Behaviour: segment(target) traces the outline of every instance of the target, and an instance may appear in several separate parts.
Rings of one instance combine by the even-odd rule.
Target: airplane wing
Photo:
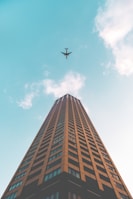
[[[67,54],[64,52],[60,52],[65,55]]]

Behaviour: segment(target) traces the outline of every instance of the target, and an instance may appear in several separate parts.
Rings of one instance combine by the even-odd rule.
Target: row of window
[[[26,172],[24,172],[20,174],[15,177],[15,180],[22,178],[24,175],[25,177]]]
[[[42,136],[42,132],[40,135],[38,134],[35,139],[33,144],[30,148],[27,154],[27,157],[29,157],[34,154],[35,150],[37,147],[40,140]]]
[[[34,151],[30,152],[32,153],[28,152],[26,157],[28,158],[32,158],[35,152]]]
[[[25,159],[22,164],[22,165],[26,165],[27,164],[31,161],[31,158],[27,158],[29,159]]]
[[[62,158],[58,159],[47,166],[47,170],[59,164],[60,162],[61,164],[61,159]]]
[[[70,151],[68,151],[68,154],[73,157],[76,158],[78,158],[78,155]]]
[[[45,135],[48,135],[52,133],[53,131],[54,126],[50,125],[49,126]]]
[[[24,166],[19,169],[18,172],[21,172],[28,168],[29,164],[28,164]]]
[[[80,141],[78,142],[83,146],[87,147],[87,144]]]
[[[44,159],[43,161],[38,163],[38,164],[32,166],[31,171],[32,171],[42,166],[44,162]]]
[[[70,158],[68,158],[68,162],[78,167],[79,167],[79,163],[74,160]]]
[[[49,145],[49,143],[42,143],[42,144],[39,149],[39,151],[44,150],[42,149],[47,149]],[[49,139],[49,141],[50,141],[50,140]]]
[[[85,142],[87,141],[83,138],[83,135],[81,138],[79,133],[79,135],[79,140]]]
[[[77,149],[74,147],[70,145],[68,145],[68,148],[72,150],[77,152]]]
[[[20,181],[10,186],[9,191],[10,191],[20,186],[21,186],[22,182],[23,181]]]
[[[46,174],[45,179],[44,177],[44,181],[47,181],[52,178],[55,177],[55,176],[60,174],[61,173],[61,169],[59,167],[58,169],[54,169],[56,170],[49,172],[51,173]],[[69,167],[68,172],[69,173],[78,178],[80,178],[80,175],[78,171],[74,170],[74,169]],[[60,159],[60,161],[61,161],[61,160]],[[55,165],[54,164],[54,166],[55,166]]]
[[[54,134],[55,137],[60,136],[64,134],[64,129],[63,128],[59,128],[61,129],[57,129],[55,132],[55,136]]]
[[[62,144],[62,141],[61,141],[57,142],[57,143],[52,145],[52,148],[54,148],[59,145]]]
[[[58,147],[52,150],[51,150],[50,154],[53,154],[62,149],[62,145]]]
[[[79,147],[86,152],[88,152],[88,149],[82,146]]]
[[[122,189],[120,190],[125,190],[122,184],[121,184],[117,182],[115,182],[117,188]]]
[[[90,155],[87,153],[85,153],[81,151],[81,154],[85,157],[90,158]]]
[[[110,182],[110,179],[107,177],[101,174],[99,174],[100,178],[107,182]]]
[[[112,177],[116,180],[119,180],[119,176],[111,172]]]
[[[47,152],[47,149],[42,149],[44,150],[39,151],[37,155],[37,157],[42,155],[43,154]]]
[[[12,193],[4,198],[5,199],[15,199],[16,197],[16,192],[15,192],[13,193]]]
[[[42,153],[39,157],[38,155],[36,160],[35,158],[34,164],[38,162],[43,159],[43,161],[46,155]]]
[[[50,161],[62,155],[62,152],[61,151],[57,153],[49,158],[49,162]]]
[[[55,138],[54,137],[53,144],[55,144],[63,140],[63,135],[60,136]]]
[[[76,143],[76,141],[75,137],[69,135],[69,140],[70,140],[75,143]]]
[[[69,173],[78,178],[80,178],[80,173],[74,169],[69,167],[68,169],[68,173]]]
[[[45,135],[45,137],[43,139],[42,143],[46,143],[44,144],[48,143],[51,137],[51,135],[47,134],[49,135]]]
[[[57,169],[56,169],[53,171],[45,175],[44,182],[45,180],[45,182],[58,175],[61,173],[61,169],[59,168]]]
[[[84,165],[84,170],[91,174],[95,175],[95,174],[94,170],[91,169],[85,166]]]
[[[41,169],[28,176],[28,180],[35,177],[36,176],[37,176],[41,173]]]

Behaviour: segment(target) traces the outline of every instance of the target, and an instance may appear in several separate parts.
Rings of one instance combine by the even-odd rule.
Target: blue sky
[[[132,154],[133,148],[132,139],[133,141],[133,44],[133,0],[98,0],[92,1],[84,0],[80,1],[70,0],[65,1],[59,0],[56,1],[52,0],[18,0],[0,0],[0,7],[0,94],[1,98],[0,103],[0,110],[1,114],[0,125],[0,158],[1,162],[0,167],[1,174],[0,181],[0,194],[1,196],[14,173],[54,102],[59,97],[67,93],[69,93],[79,98],[86,109],[113,160],[119,171],[129,190],[133,194],[133,188],[132,184],[133,174],[132,170],[133,166]],[[72,53],[67,60],[60,52],[64,50],[67,46]]]

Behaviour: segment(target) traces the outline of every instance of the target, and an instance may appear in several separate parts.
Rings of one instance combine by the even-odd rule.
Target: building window
[[[92,147],[96,148],[96,145],[91,142],[93,141],[89,142],[89,143]]]
[[[61,164],[61,159],[59,159],[53,162],[47,166],[47,169],[49,169],[59,164],[60,162]]]
[[[83,137],[85,135],[83,133],[79,132],[78,135],[79,135],[79,139]]]
[[[82,157],[82,161],[87,164],[92,165],[92,161],[91,163],[90,161],[83,158]]]
[[[50,161],[62,155],[62,152],[59,152],[49,158],[49,162]]]
[[[69,136],[69,140],[70,140],[75,143],[76,143],[75,137],[74,137],[70,135]]]
[[[58,175],[61,173],[61,169],[59,168],[45,175],[44,182],[45,180],[45,182]]]
[[[115,172],[115,169],[109,165],[107,165],[110,170]]]
[[[61,134],[61,136],[54,138],[53,144],[55,144],[63,140],[63,136]]]
[[[102,161],[99,160],[95,158],[93,159],[98,163],[103,165]]]
[[[77,151],[77,149],[70,145],[67,146],[74,151]]]
[[[105,173],[106,173],[106,170],[103,168],[97,165],[96,164],[97,169]]]
[[[88,172],[89,173],[94,175],[95,173],[93,172],[95,171],[91,169],[85,166],[84,165],[84,170]]]
[[[68,158],[68,162],[76,166],[79,166],[79,163],[75,161],[70,158]]]
[[[5,197],[4,199],[15,199],[16,197],[16,192],[13,193]]]
[[[78,158],[78,155],[70,151],[68,151],[68,154],[73,157],[76,158]]]
[[[45,161],[41,162],[35,165],[36,166],[33,165],[32,169],[31,167],[31,171],[32,171],[42,166],[44,162]]]
[[[87,147],[86,143],[84,143],[80,141],[79,143],[83,146]]]
[[[60,146],[52,150],[50,154],[56,153],[58,151],[62,149],[62,146]]]
[[[81,154],[86,157],[89,158],[90,158],[90,155],[87,154],[81,151]]]
[[[112,164],[112,162],[104,158],[104,159],[108,164]]]
[[[99,158],[101,157],[97,154],[93,152],[92,153],[95,157]]]
[[[105,158],[109,158],[107,154],[103,153],[102,154]]]
[[[46,143],[45,144],[43,143],[40,147],[39,151],[41,150],[48,149],[46,148],[50,145]]]
[[[80,146],[80,148],[87,152],[88,152],[88,149],[83,147],[84,146]]]
[[[84,142],[86,142],[86,140],[82,138],[84,136],[82,135],[81,134],[82,137],[79,136],[79,139]]]
[[[75,146],[76,145],[75,141],[73,141],[69,140],[69,143]]]
[[[38,176],[41,172],[41,170],[38,171],[28,176],[28,180],[35,177],[36,176]]]
[[[22,182],[23,181],[20,181],[10,186],[9,191],[10,191],[20,186],[21,186]]]
[[[64,134],[63,131],[60,131],[62,132],[55,133],[54,138],[55,139],[58,137],[64,136],[62,135]]]
[[[42,198],[43,199],[59,199],[59,192],[55,192],[57,193],[53,193],[49,195]]]
[[[40,161],[40,160],[44,160],[45,156],[44,154],[38,157],[38,155],[36,160],[35,158],[34,164]]]
[[[115,183],[117,187],[118,188],[122,190],[124,190],[124,189],[123,185],[117,182],[115,182]]]
[[[105,175],[100,174],[100,178],[107,182],[110,182],[110,179],[109,178],[104,176]]]
[[[63,143],[61,142],[63,141],[60,141],[56,143],[57,144],[52,145],[52,149],[53,148]]]
[[[129,197],[121,193],[120,194],[120,199],[131,199]]]
[[[68,173],[69,173],[78,178],[80,178],[80,176],[79,172],[69,167],[68,169]]]
[[[23,171],[28,168],[29,164],[27,165],[26,165],[20,168],[18,171],[19,172]]]
[[[26,172],[24,172],[20,174],[15,177],[15,180],[23,177],[24,175],[25,177]]]
[[[119,178],[116,174],[112,173],[111,172],[112,177],[117,180],[119,180]]]
[[[31,160],[31,158],[24,160],[22,164],[24,165],[28,164]]]
[[[98,153],[98,150],[95,148],[91,147],[92,150]]]

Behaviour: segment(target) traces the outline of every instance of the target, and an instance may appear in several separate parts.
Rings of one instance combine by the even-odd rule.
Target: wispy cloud
[[[43,81],[44,87],[44,92],[47,94],[52,94],[56,97],[60,97],[65,94],[68,93],[72,94],[77,96],[79,91],[83,86],[84,85],[85,77],[78,73],[70,72],[64,76],[64,78],[57,82],[53,80],[49,79],[47,79]]]
[[[17,102],[18,106],[24,109],[30,109],[32,106],[33,100],[36,96],[36,93],[32,92],[33,93],[26,94],[26,95],[23,100],[21,100]]]
[[[133,1],[131,0],[106,0],[104,7],[100,7],[98,11],[98,13],[95,19],[96,24],[96,28],[99,33],[99,35],[103,40],[105,44],[105,46],[111,49],[114,57],[114,65],[118,72],[122,75],[129,75],[133,74]]]
[[[27,93],[23,99],[17,102],[18,106],[24,109],[30,109],[32,106],[34,98],[42,94],[42,92],[41,92],[43,89],[44,94],[48,95],[50,94],[54,96],[55,97],[60,97],[65,94],[67,93],[75,95],[75,96],[79,96],[79,90],[84,86],[85,78],[84,76],[78,73],[74,72],[68,72],[63,78],[57,81],[50,79],[44,79],[40,81],[31,83],[32,84],[25,84],[25,86],[24,86]]]

